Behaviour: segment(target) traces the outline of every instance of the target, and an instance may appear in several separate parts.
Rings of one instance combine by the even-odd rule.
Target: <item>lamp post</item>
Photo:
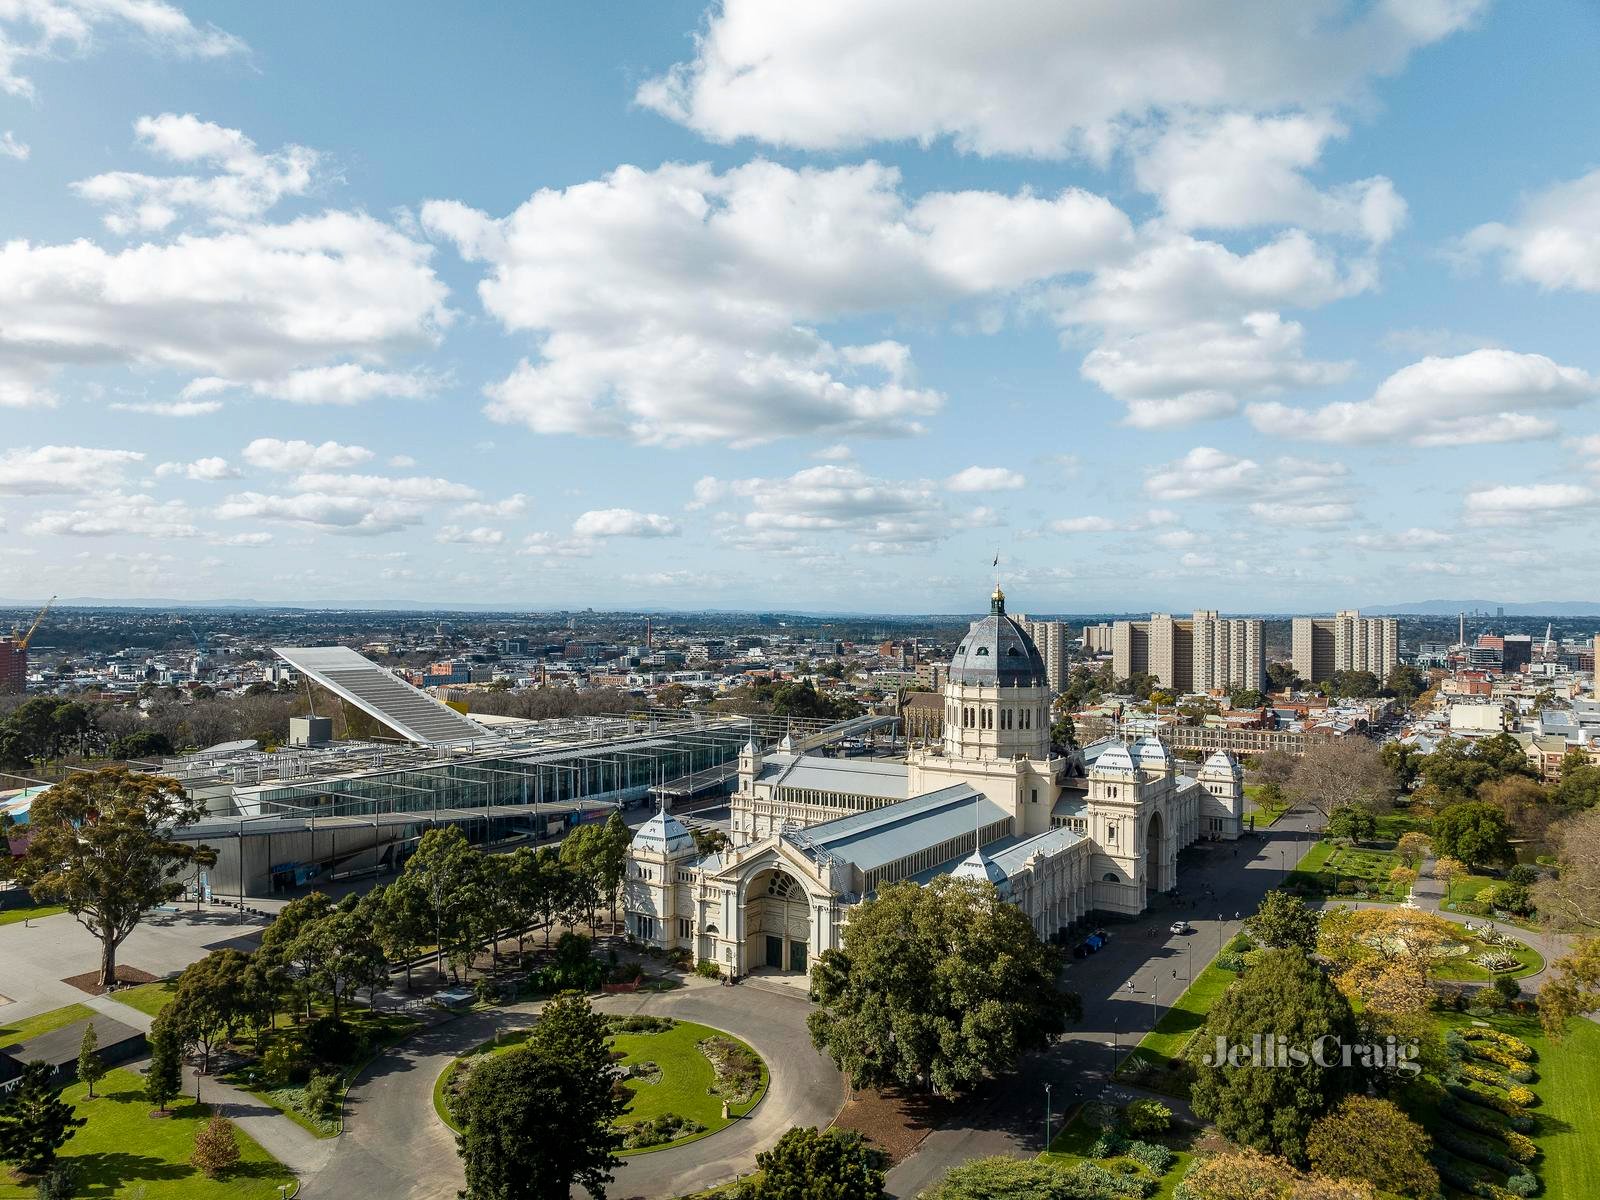
[[[1044,1149],[1047,1153],[1051,1144],[1052,1123],[1051,1102],[1051,1083],[1047,1082],[1044,1085],[1046,1104],[1046,1117],[1045,1128]]]

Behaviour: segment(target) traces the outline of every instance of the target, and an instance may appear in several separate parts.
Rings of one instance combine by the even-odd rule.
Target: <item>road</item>
[[[911,1198],[938,1180],[948,1169],[972,1158],[991,1155],[1019,1156],[1038,1152],[1045,1142],[1046,1088],[1049,1083],[1055,1127],[1059,1131],[1061,1113],[1077,1098],[1095,1097],[1106,1087],[1112,1056],[1135,1045],[1197,973],[1255,910],[1265,892],[1279,885],[1304,852],[1313,819],[1303,814],[1288,814],[1269,830],[1235,844],[1203,842],[1186,854],[1178,872],[1180,895],[1176,901],[1161,899],[1139,919],[1109,927],[1113,937],[1105,949],[1085,960],[1072,960],[1067,984],[1083,998],[1084,1018],[1049,1051],[1028,1057],[1016,1073],[980,1091],[964,1113],[962,1126],[934,1130],[914,1153],[890,1172],[886,1186],[890,1196]],[[1194,927],[1190,934],[1171,935],[1167,927],[1180,916]]]

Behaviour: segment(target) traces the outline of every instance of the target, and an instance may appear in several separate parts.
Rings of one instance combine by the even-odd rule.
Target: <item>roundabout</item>
[[[628,1106],[616,1128],[625,1136],[621,1156],[656,1152],[708,1137],[747,1117],[766,1095],[769,1079],[766,1063],[746,1042],[719,1028],[664,1016],[611,1014],[611,1043],[622,1086],[631,1094]],[[439,1075],[432,1091],[436,1115],[456,1134],[463,1131],[454,1109],[475,1065],[494,1055],[518,1052],[529,1031],[525,1029],[499,1033],[454,1059]]]
[[[597,997],[592,1003],[596,1011],[619,1016],[661,1016],[731,1034],[758,1055],[768,1074],[766,1090],[740,1116],[702,1135],[625,1157],[610,1190],[618,1196],[670,1197],[708,1188],[754,1169],[756,1157],[793,1126],[827,1126],[844,1104],[844,1083],[833,1065],[813,1049],[805,1024],[808,1003],[804,995],[748,985],[732,988],[691,979],[683,988],[668,992]],[[434,1109],[435,1085],[456,1060],[486,1042],[526,1029],[537,1018],[542,1002],[468,1014],[439,1022],[382,1054],[353,1083],[347,1098],[345,1131],[335,1142],[325,1165],[305,1177],[306,1188],[328,1195],[382,1195],[385,1199],[454,1200],[464,1181],[454,1133]]]

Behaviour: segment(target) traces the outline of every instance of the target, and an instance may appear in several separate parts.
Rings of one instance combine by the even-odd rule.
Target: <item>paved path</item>
[[[632,1157],[619,1168],[610,1191],[613,1196],[673,1196],[710,1186],[754,1169],[756,1155],[792,1126],[829,1124],[844,1102],[843,1082],[835,1069],[812,1048],[805,1027],[806,999],[777,991],[724,987],[695,979],[678,991],[603,997],[594,1003],[600,1011],[668,1015],[725,1029],[749,1042],[767,1062],[771,1079],[767,1096],[748,1117],[689,1146]],[[453,1135],[434,1114],[432,1085],[453,1058],[504,1030],[527,1026],[539,1003],[465,1016],[433,1026],[380,1056],[350,1088],[345,1129],[324,1165],[302,1176],[306,1198],[363,1196],[392,1200],[452,1200],[463,1181]]]

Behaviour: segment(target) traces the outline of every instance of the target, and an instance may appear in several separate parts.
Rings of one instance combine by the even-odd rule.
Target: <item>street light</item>
[[[1044,1086],[1046,1101],[1046,1115],[1044,1149],[1047,1153],[1051,1144],[1052,1121],[1051,1104],[1051,1083],[1046,1082]]]

